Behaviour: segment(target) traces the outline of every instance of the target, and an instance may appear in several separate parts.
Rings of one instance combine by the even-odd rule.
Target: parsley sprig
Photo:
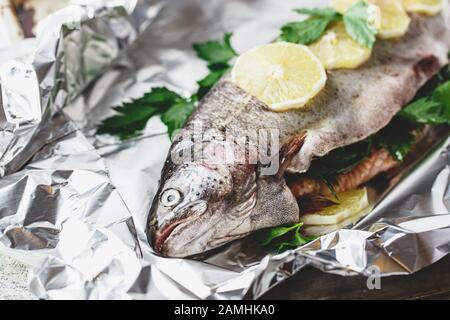
[[[301,232],[301,228],[303,227],[303,223],[298,223],[294,225],[286,227],[278,227],[270,229],[264,234],[264,238],[260,245],[267,247],[270,247],[274,249],[279,253],[281,253],[287,250],[294,249],[298,247],[306,244],[316,239],[318,237],[308,236],[304,236]]]
[[[448,66],[444,68],[421,89],[411,103],[402,109],[388,126],[375,135],[379,146],[388,149],[395,158],[399,161],[403,161],[406,156],[411,150],[416,141],[411,133],[415,128],[419,128],[424,125],[429,125],[433,126],[445,124],[450,124],[450,69]]]
[[[318,40],[327,29],[330,24],[334,22],[343,21],[346,31],[351,38],[362,45],[372,49],[376,41],[377,30],[375,26],[370,23],[370,16],[368,3],[361,1],[352,6],[344,15],[331,8],[319,9],[295,9],[294,11],[300,14],[310,15],[310,18],[300,22],[291,22],[282,27],[282,32],[279,39],[289,42],[308,45]]]
[[[197,103],[222,77],[230,68],[230,61],[237,55],[231,45],[230,41],[232,34],[227,33],[222,41],[209,41],[204,43],[194,44],[193,47],[199,57],[207,62],[210,73],[198,82],[199,86],[198,92],[194,94],[189,98],[185,98],[170,90],[164,87],[154,88],[142,97],[113,108],[117,114],[102,121],[98,127],[97,134],[108,134],[115,135],[123,140],[135,137],[141,134],[148,120],[155,115],[161,115],[161,120],[167,127],[169,136],[173,136],[174,132],[182,127],[194,110]]]
[[[446,81],[446,82],[438,86],[431,95],[419,99],[413,102],[405,108],[399,113],[399,116],[403,117],[413,122],[420,124],[428,124],[433,125],[446,124],[450,124],[450,81]]]
[[[231,67],[230,62],[237,54],[231,45],[231,33],[226,33],[222,42],[218,41],[209,41],[204,43],[194,44],[193,47],[199,57],[206,61],[208,64],[208,68],[210,72],[207,76],[197,82],[199,86],[197,96],[199,100],[210,91],[211,88],[221,79],[223,75],[229,71]]]
[[[412,132],[418,127],[417,124],[406,120],[400,116],[396,116],[388,125],[376,134],[368,139],[373,139],[375,147],[387,149],[390,153],[392,157],[398,161],[402,162],[410,152],[416,142],[416,140]]]
[[[117,114],[102,121],[97,130],[97,134],[109,134],[116,135],[123,140],[135,137],[139,135],[145,127],[148,120],[155,115],[161,115],[161,120],[167,125],[169,135],[172,135],[174,131],[180,127],[180,123],[184,124],[190,114],[194,109],[194,101],[190,98],[184,98],[172,91],[164,87],[153,88],[151,92],[147,93],[142,97],[123,104],[124,105],[113,108]]]

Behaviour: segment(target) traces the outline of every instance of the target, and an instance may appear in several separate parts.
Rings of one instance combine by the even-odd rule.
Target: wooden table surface
[[[448,256],[429,267],[409,276],[396,276],[381,278],[381,290],[369,290],[367,287],[367,278],[361,277],[345,277],[324,273],[311,267],[307,267],[283,283],[279,285],[263,296],[262,299],[281,300],[329,299],[441,299],[450,300],[450,256]]]

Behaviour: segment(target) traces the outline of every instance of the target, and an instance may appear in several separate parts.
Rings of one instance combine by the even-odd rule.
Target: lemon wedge
[[[309,46],[311,50],[319,59],[322,62],[326,69],[339,69],[343,68],[352,69],[358,67],[369,59],[372,51],[366,47],[361,45],[352,39],[347,33],[343,22],[338,22],[331,27],[319,40]]]
[[[305,226],[332,226],[337,225],[353,217],[358,216],[361,212],[365,212],[370,206],[367,190],[366,188],[363,188],[337,194],[339,203],[321,210],[321,211],[314,213],[305,215],[301,217],[301,222],[303,222]]]
[[[445,0],[402,0],[403,4],[407,11],[411,12],[415,12],[428,15],[435,15],[437,14],[443,9]]]
[[[255,48],[245,53],[238,58],[231,73],[231,81],[244,90],[268,105],[271,110],[278,111],[285,111],[291,109],[298,109],[304,107],[306,103],[319,93],[326,84],[327,76],[323,65],[307,46],[284,42],[278,42]]]
[[[377,6],[381,12],[381,27],[380,25],[378,36],[383,39],[387,39],[398,38],[404,35],[408,30],[411,20],[403,6],[402,0],[364,0],[369,4]],[[355,4],[361,0],[330,0],[330,6],[342,13],[344,13]]]

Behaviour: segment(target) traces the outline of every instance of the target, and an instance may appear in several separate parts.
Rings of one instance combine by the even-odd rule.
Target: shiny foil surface
[[[450,252],[449,139],[443,141],[414,167],[403,173],[401,181],[378,204],[372,213],[351,229],[340,230],[320,238],[303,247],[277,255],[264,252],[251,238],[237,241],[204,256],[193,259],[168,259],[154,254],[146,239],[145,223],[170,143],[165,127],[157,116],[150,119],[142,136],[124,142],[112,136],[94,134],[98,124],[114,113],[112,108],[141,95],[156,86],[165,86],[186,97],[197,90],[196,82],[208,73],[205,63],[197,58],[192,48],[192,43],[221,38],[225,32],[233,32],[232,45],[241,53],[259,44],[267,43],[276,38],[282,24],[299,19],[292,8],[324,6],[327,1],[283,0],[150,0],[144,1],[73,1],[71,5],[51,15],[35,28],[38,36],[31,46],[18,45],[15,59],[0,54],[0,251],[32,266],[29,285],[31,292],[41,299],[230,299],[257,298],[307,265],[344,276],[373,274],[374,266],[382,276],[411,274],[439,260]]]

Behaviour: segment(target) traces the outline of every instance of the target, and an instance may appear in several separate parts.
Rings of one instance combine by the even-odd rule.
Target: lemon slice
[[[366,47],[361,45],[352,39],[347,33],[343,22],[338,22],[331,27],[324,36],[323,36],[316,42],[309,46],[311,50],[319,59],[322,62],[326,69],[338,69],[343,68],[352,69],[358,67],[369,59],[372,51]]]
[[[334,8],[334,9],[343,14],[349,9],[357,3],[360,1],[358,0],[329,0],[329,3],[330,7]],[[368,3],[367,0],[366,3]]]
[[[411,12],[415,12],[428,15],[435,15],[437,14],[443,9],[445,0],[402,0],[403,4],[407,11]]]
[[[327,76],[324,67],[317,57],[316,57],[307,46],[284,42],[278,42],[255,48],[242,55],[238,58],[234,67],[231,73],[231,81],[244,90],[268,105],[273,111],[285,111],[291,109],[296,109],[304,107],[306,103],[320,92],[326,84]]]
[[[337,225],[349,218],[357,215],[361,212],[370,207],[367,190],[366,188],[363,188],[338,194],[339,204],[328,207],[318,212],[311,214],[307,214],[301,217],[301,221],[306,225],[323,226]]]
[[[411,22],[411,19],[406,12],[400,0],[370,0],[370,2],[380,7],[381,13],[381,28],[379,32],[379,37],[383,39],[399,38],[407,33],[409,26]]]
[[[308,225],[303,227],[302,232],[305,236],[320,236],[328,234],[337,230],[342,229],[355,224],[368,214],[371,211],[372,207],[367,207],[358,213],[342,221],[337,224],[331,225]]]
[[[404,8],[401,0],[364,0],[369,4],[377,6],[381,12],[381,27],[380,25],[378,36],[383,39],[399,38],[405,34],[408,30],[411,20]],[[361,0],[330,0],[330,6],[334,8],[339,12],[344,13],[351,7]]]

